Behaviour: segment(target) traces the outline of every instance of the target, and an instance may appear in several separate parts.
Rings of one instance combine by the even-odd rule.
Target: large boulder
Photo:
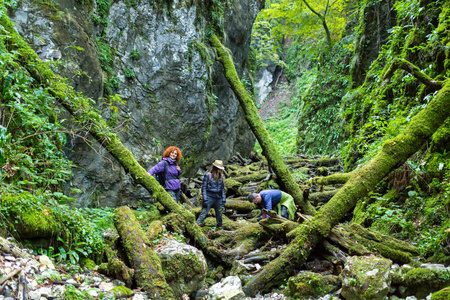
[[[155,248],[155,251],[161,260],[162,268],[167,282],[171,287],[177,299],[181,299],[184,294],[190,295],[193,294],[203,286],[205,281],[207,270],[207,264],[203,253],[195,247],[181,243],[173,239],[164,238]]]
[[[391,280],[390,273],[390,269],[392,265],[391,261],[387,259],[373,256],[354,256],[348,258],[346,262],[345,267],[341,274],[342,284],[342,288],[341,295],[348,300],[385,300],[390,290]]]
[[[182,168],[184,177],[192,175],[202,166],[209,165],[215,159],[228,160],[236,151],[246,156],[253,148],[255,139],[245,119],[241,108],[229,86],[220,64],[215,62],[214,53],[209,46],[206,33],[210,29],[206,21],[217,5],[222,5],[223,27],[226,38],[223,43],[231,50],[239,76],[246,72],[252,24],[264,1],[260,0],[232,0],[209,6],[202,1],[108,1],[54,0],[51,5],[37,1],[26,0],[18,2],[17,8],[9,11],[10,18],[15,22],[16,29],[35,50],[42,59],[56,63],[55,71],[68,79],[74,89],[92,98],[103,116],[119,135],[121,140],[143,167],[148,169],[160,159],[163,150],[170,145],[179,146],[183,152]],[[66,193],[76,199],[76,206],[105,206],[138,205],[139,201],[153,201],[150,193],[134,184],[132,179],[100,145],[85,143],[90,137],[74,129],[75,134],[68,136],[67,155],[76,167],[72,181],[66,185]],[[108,97],[104,92],[121,95],[121,99]]]

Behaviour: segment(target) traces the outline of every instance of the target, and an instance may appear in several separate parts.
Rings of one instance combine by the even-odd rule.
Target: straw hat
[[[215,166],[217,168],[224,170],[224,168],[222,160],[215,160],[213,164],[213,166]]]

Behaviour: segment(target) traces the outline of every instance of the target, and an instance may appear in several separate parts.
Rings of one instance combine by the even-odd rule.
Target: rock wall
[[[183,152],[182,169],[185,177],[195,174],[199,167],[209,165],[215,159],[226,160],[236,152],[246,155],[252,150],[255,139],[244,119],[242,111],[222,73],[222,66],[214,61],[214,55],[206,40],[207,24],[203,15],[213,3],[190,1],[116,1],[112,3],[105,1],[63,0],[41,3],[23,0],[16,9],[9,12],[18,32],[28,41],[43,60],[55,62],[55,71],[68,79],[76,90],[92,98],[97,107],[119,135],[122,141],[144,168],[149,168],[159,160],[164,149],[171,145],[177,145]],[[67,155],[74,164],[74,178],[66,186],[66,193],[77,199],[77,206],[117,206],[126,204],[133,205],[140,201],[151,201],[151,195],[141,187],[134,185],[130,176],[97,144],[85,143],[90,138],[78,129],[68,136]],[[231,50],[239,74],[245,73],[252,24],[263,3],[261,0],[232,0],[224,4],[225,45]],[[122,101],[110,101],[105,91],[121,96]],[[105,17],[105,2],[111,5]],[[106,21],[99,23],[99,14]]]
[[[390,32],[391,28],[396,25],[396,14],[393,6],[396,0],[382,0],[380,1],[366,1],[361,17],[362,18],[361,31],[356,50],[355,64],[352,73],[352,79],[357,87],[364,82],[365,75],[371,64],[378,56],[382,46],[385,44]]]

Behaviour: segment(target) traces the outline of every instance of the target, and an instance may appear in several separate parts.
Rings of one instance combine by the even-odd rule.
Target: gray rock
[[[208,293],[204,298],[206,300],[237,300],[244,299],[245,295],[242,290],[242,285],[239,277],[235,276],[230,276],[220,280],[222,281],[213,285],[209,288]]]
[[[345,299],[352,300],[360,300],[377,299],[384,300],[389,292],[391,282],[390,271],[392,264],[391,260],[372,256],[361,256],[363,257],[354,256],[348,258],[344,269],[341,274],[342,282],[342,287],[341,294]]]
[[[424,268],[434,270],[446,270],[447,268],[442,264],[423,264],[419,266],[422,268]]]
[[[247,275],[252,271],[256,270],[258,268],[253,264],[245,264],[243,260],[234,260],[232,264],[232,268],[230,272],[233,276],[246,275]]]
[[[156,254],[160,257],[163,271],[167,282],[172,288],[177,299],[181,299],[183,294],[192,294],[199,290],[204,284],[207,271],[207,265],[206,260],[202,252],[196,248],[192,246],[184,244],[172,239],[163,239],[163,242],[155,247]]]

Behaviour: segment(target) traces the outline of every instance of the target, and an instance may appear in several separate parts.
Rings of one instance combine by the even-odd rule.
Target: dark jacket
[[[166,174],[166,185],[163,187],[167,190],[177,190],[181,188],[181,184],[179,179],[178,178],[181,174],[181,169],[179,172],[176,168],[177,164],[176,165],[176,161],[173,161],[167,157],[163,157],[163,159],[149,170],[148,173],[153,176],[158,173],[163,172],[164,172],[164,161],[168,161],[168,166]]]
[[[202,189],[203,201],[206,202],[209,200],[214,200],[220,197],[222,204],[225,204],[226,200],[226,198],[224,186],[223,175],[217,180],[219,181],[214,181],[214,177],[207,172],[204,176],[203,181]]]

